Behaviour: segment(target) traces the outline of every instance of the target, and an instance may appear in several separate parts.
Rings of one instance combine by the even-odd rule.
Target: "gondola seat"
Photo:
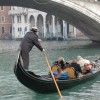
[[[63,71],[68,73],[69,75],[69,79],[71,79],[76,78],[75,73],[75,71],[73,67],[70,67],[63,70]]]

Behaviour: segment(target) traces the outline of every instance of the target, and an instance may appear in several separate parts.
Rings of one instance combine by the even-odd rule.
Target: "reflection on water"
[[[59,97],[58,93],[46,94],[40,94],[30,90],[24,86],[18,81],[13,72],[13,68],[17,55],[18,52],[16,52],[19,46],[20,42],[21,41],[12,41],[14,42],[8,41],[0,41],[0,46],[1,44],[0,50],[1,54],[0,52],[0,100],[61,100]],[[42,44],[43,46],[46,50],[47,55],[51,65],[58,57],[63,56],[67,62],[74,58],[78,56],[76,55],[81,55],[81,56],[90,60],[92,60],[98,57],[100,57],[100,46],[96,46],[96,44],[92,44],[91,41],[69,41],[63,42],[65,41],[60,42],[56,41],[56,42],[54,41],[50,42],[43,42]],[[99,75],[96,79],[83,84],[79,85],[67,90],[61,91],[62,94],[64,98],[62,99],[65,100],[100,100],[99,97],[100,99],[100,77]],[[47,74],[49,70],[46,64],[44,56],[40,51],[35,48],[35,50],[32,50],[30,54],[30,70],[34,71],[37,74]],[[12,52],[4,52],[7,51],[7,50]]]

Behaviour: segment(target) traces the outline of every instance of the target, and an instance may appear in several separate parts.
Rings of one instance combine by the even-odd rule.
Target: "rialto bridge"
[[[82,32],[88,37],[92,40],[95,41],[100,41],[100,9],[99,11],[100,7],[100,3],[98,2],[89,2],[85,0],[0,0],[0,6],[15,6],[26,7],[30,8],[35,9],[49,13],[55,16],[59,16],[60,19],[62,19],[70,24],[74,26]]]

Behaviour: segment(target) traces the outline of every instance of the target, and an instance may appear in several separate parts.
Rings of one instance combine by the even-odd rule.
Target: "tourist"
[[[83,70],[83,68],[85,63],[90,64],[90,61],[86,59],[82,58],[84,57],[78,56],[77,58],[77,62],[80,66]]]
[[[64,72],[64,69],[66,69],[65,61],[63,57],[59,57],[55,62],[52,67],[51,69],[55,78],[58,79],[63,80],[68,79],[69,75],[68,77],[68,73]]]
[[[75,70],[75,74],[77,78],[79,75],[80,74],[82,74],[82,70],[79,64],[78,64],[76,59],[74,59],[71,63],[71,68],[72,66]]]
[[[83,71],[82,69],[83,74],[85,74],[92,73],[92,69],[93,65],[91,64],[86,64],[88,63],[84,64]]]

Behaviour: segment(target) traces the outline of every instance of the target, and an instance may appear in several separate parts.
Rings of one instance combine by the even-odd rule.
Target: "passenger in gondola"
[[[80,66],[83,70],[83,68],[85,63],[90,64],[90,61],[87,59],[82,58],[84,57],[78,56],[77,58],[77,62]]]
[[[70,63],[68,62],[65,63],[67,68],[71,67]]]
[[[83,74],[85,74],[92,73],[92,69],[93,65],[91,64],[86,64],[88,63],[84,64],[83,71],[82,69]]]
[[[57,58],[58,64],[61,68],[63,71],[66,67],[65,60],[63,57],[59,57],[58,60]]]
[[[75,70],[75,73],[76,77],[80,77],[78,76],[82,74],[82,70],[79,64],[78,64],[76,59],[74,59],[71,63],[71,68],[72,66]]]
[[[22,41],[21,42],[20,47],[21,51],[20,49],[23,62],[23,65],[24,69],[28,70],[29,68],[29,53],[33,47],[35,45],[39,50],[44,51],[45,51],[41,45],[40,43],[41,41],[38,37],[37,33],[38,29],[36,27],[32,27],[30,31],[31,32],[27,32],[24,37]]]
[[[59,66],[58,65],[58,61],[53,62],[53,65],[51,67],[52,72],[58,71],[57,70]],[[50,72],[49,73],[50,75]]]
[[[51,68],[53,72],[58,70],[57,69],[58,67],[62,67],[60,68],[62,69],[66,68],[65,63],[65,61],[63,57],[59,57],[53,64]]]
[[[68,79],[68,73],[67,73],[63,71],[66,67],[65,65],[65,61],[63,57],[59,57],[52,67],[51,69],[55,78],[58,79],[63,80]]]

